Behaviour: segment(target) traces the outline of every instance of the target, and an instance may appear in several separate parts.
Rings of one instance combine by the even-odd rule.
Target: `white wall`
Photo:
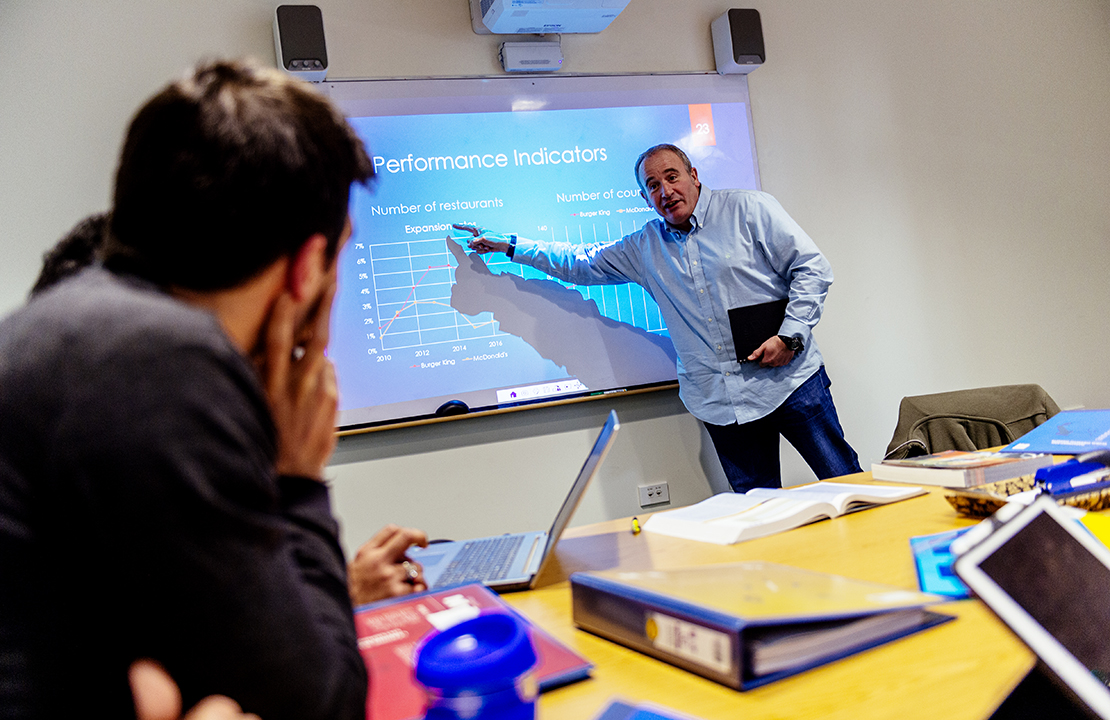
[[[837,277],[818,333],[843,423],[865,465],[880,457],[893,429],[899,399],[905,395],[997,384],[1039,382],[1063,406],[1110,407],[1110,336],[1105,325],[1110,269],[1110,6],[1104,1],[766,0],[759,2],[769,61],[749,78],[763,183],[813,236],[832,262]],[[107,207],[116,152],[127,118],[144,98],[201,56],[250,54],[272,62],[271,3],[254,0],[118,0],[112,3],[0,0],[0,314],[19,306],[37,271],[42,252],[82,216]],[[333,466],[337,505],[351,546],[388,520],[420,525],[437,537],[543,525],[609,407],[586,404],[343,439]],[[499,74],[495,49],[501,38],[472,34],[467,0],[322,0],[332,77],[406,77]],[[702,432],[670,392],[614,401],[626,427],[577,519],[587,521],[633,513],[636,483],[666,479],[676,502],[691,502],[722,486],[720,473]],[[602,35],[564,36],[565,72],[599,73],[705,71],[713,69],[709,22],[732,5],[722,0],[635,0]],[[809,471],[788,454],[785,481],[804,481]]]

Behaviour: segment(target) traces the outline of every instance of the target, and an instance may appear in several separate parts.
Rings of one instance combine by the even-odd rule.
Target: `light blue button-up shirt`
[[[614,242],[586,245],[518,239],[513,259],[560,279],[577,284],[615,284],[634,282],[645,288],[659,305],[677,352],[681,400],[695,417],[712,424],[746,423],[768,415],[824,363],[810,332],[821,317],[823,303],[833,279],[831,267],[812,240],[772,196],[759,191],[741,190],[713,191],[702,185],[688,233],[679,230],[657,218],[641,229]],[[768,368],[737,362],[727,310],[789,297],[785,319],[778,334],[802,337],[806,349],[781,368]]]

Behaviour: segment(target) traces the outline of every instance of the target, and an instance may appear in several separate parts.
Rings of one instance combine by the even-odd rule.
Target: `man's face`
[[[700,185],[695,168],[688,172],[677,154],[669,150],[663,150],[646,158],[640,168],[639,178],[642,189],[641,194],[651,207],[671,225],[685,229],[689,227],[689,220],[693,213],[700,193]]]

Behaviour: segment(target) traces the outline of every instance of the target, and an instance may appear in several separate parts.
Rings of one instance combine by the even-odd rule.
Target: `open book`
[[[653,514],[643,525],[644,530],[681,538],[726,545],[769,535],[821,520],[925,494],[926,490],[919,487],[894,487],[826,482],[781,489],[757,488],[744,494],[722,493],[691,506]]]

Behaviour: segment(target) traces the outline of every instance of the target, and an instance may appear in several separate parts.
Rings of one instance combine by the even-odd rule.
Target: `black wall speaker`
[[[759,12],[754,9],[730,9],[711,23],[711,29],[717,73],[722,74],[746,74],[760,66],[765,60],[765,50]]]
[[[312,82],[320,82],[325,79],[328,65],[322,15],[320,9],[313,5],[281,5],[275,9],[274,28],[275,54],[279,67],[296,76]]]

